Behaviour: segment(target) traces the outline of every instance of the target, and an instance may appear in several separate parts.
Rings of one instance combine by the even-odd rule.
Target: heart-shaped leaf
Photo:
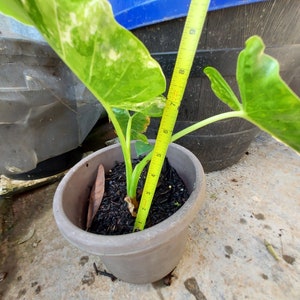
[[[127,137],[128,139],[133,140],[139,140],[144,142],[147,143],[147,137],[143,134],[147,129],[150,123],[150,118],[141,113],[134,113],[131,115],[127,110],[114,108],[113,111],[122,129],[123,135]],[[129,130],[130,132],[130,136],[127,136],[128,126],[129,120],[130,122],[130,126]]]
[[[288,86],[279,75],[279,64],[277,60],[270,56],[264,53],[265,46],[261,38],[257,36],[253,36],[247,40],[245,49],[239,54],[237,66],[237,80],[242,101],[240,103],[223,77],[217,70],[211,67],[207,67],[204,71],[210,80],[212,89],[216,96],[234,110],[243,112],[240,116],[245,118],[287,145],[299,152],[300,150],[300,99]]]
[[[257,36],[253,36],[246,41],[246,47],[239,55],[237,67],[237,79],[243,104],[243,108],[246,114],[248,119],[259,127],[296,150],[300,152],[300,99],[287,85],[280,76],[279,71],[279,64],[277,60],[270,56],[264,53],[265,46],[262,40]]]
[[[241,104],[229,85],[220,73],[215,68],[211,67],[205,67],[204,72],[209,79],[211,83],[211,87],[216,96],[231,108],[231,109],[236,110],[241,110]]]

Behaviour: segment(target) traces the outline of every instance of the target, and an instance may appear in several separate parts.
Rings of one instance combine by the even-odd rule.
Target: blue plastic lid
[[[112,5],[114,14],[116,19],[120,24],[128,29],[132,29],[181,17],[186,16],[188,11],[190,0],[109,0]],[[209,10],[210,11],[241,5],[258,2],[267,1],[265,0],[239,0],[235,1],[231,0],[211,0]]]

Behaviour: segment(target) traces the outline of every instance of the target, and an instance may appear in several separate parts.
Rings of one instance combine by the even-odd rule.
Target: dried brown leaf
[[[127,196],[126,196],[124,200],[125,200],[126,203],[127,201],[127,205],[128,209],[133,217],[136,217],[137,214],[136,211],[138,207],[138,203],[137,203],[136,199],[133,199]]]
[[[90,194],[89,200],[89,204],[87,218],[86,228],[89,229],[94,218],[100,206],[101,202],[102,201],[105,188],[105,173],[104,168],[102,164],[100,164],[98,168],[97,175],[96,179]]]

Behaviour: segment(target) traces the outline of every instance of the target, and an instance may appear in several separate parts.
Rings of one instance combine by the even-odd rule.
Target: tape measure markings
[[[165,106],[153,151],[153,155],[150,163],[148,172],[140,205],[133,230],[143,230],[146,222],[147,217],[149,212],[160,174],[171,138],[177,117],[180,105],[192,65],[197,48],[201,33],[208,9],[210,0],[192,0],[191,2],[183,32],[170,85]]]

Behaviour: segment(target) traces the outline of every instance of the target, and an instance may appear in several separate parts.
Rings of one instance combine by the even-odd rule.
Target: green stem
[[[190,126],[174,134],[171,139],[171,143],[186,135],[205,126],[218,121],[226,119],[235,117],[244,118],[246,119],[246,114],[242,111],[229,111],[231,112],[227,112],[210,117]]]
[[[136,165],[134,169],[132,174],[131,183],[129,189],[129,196],[132,197],[132,196],[135,197],[136,195],[138,182],[140,178],[142,172],[151,159],[152,155],[152,151],[151,151]]]
[[[122,149],[126,171],[126,183],[127,193],[130,189],[130,183],[132,176],[132,164],[131,160],[130,143],[130,137],[129,140],[129,146],[128,148],[127,141],[129,139],[126,139],[121,128],[119,123],[113,111],[110,106],[105,106],[103,105],[109,117],[109,118],[113,124],[113,126],[119,139],[120,144]]]
[[[132,122],[132,118],[129,114],[129,119],[127,124],[126,133],[126,138],[125,136],[126,144],[126,153],[128,154],[130,161],[130,166],[127,167],[130,168],[129,173],[130,171],[130,177],[126,177],[127,193],[127,194],[131,199],[132,195],[130,193],[130,188],[132,177],[132,169],[131,152],[131,134]],[[127,173],[127,168],[126,169],[126,175]]]
[[[105,108],[114,127],[118,136],[123,153],[126,170],[127,193],[129,197],[133,198],[136,197],[137,186],[140,177],[143,170],[147,164],[151,159],[152,155],[152,151],[149,153],[132,169],[130,146],[131,120],[129,120],[128,125],[126,132],[126,139],[119,124],[113,112],[110,107],[105,107]],[[205,126],[218,121],[230,118],[237,117],[246,118],[246,114],[242,111],[231,111],[214,116],[201,121],[186,128],[174,134],[171,139],[171,143],[186,135]]]
[[[131,147],[131,134],[132,122],[132,118],[129,114],[129,117],[126,130],[126,146],[129,153],[132,151],[130,151]]]
[[[186,135],[205,126],[215,122],[218,121],[230,118],[237,117],[243,118],[247,119],[245,113],[242,111],[230,111],[232,112],[228,112],[224,113],[208,118],[190,126],[178,132],[172,136],[171,141],[172,143],[185,135]],[[129,190],[129,196],[133,196],[137,194],[136,193],[138,181],[144,168],[151,159],[153,151],[150,151],[143,159],[143,160],[138,163],[134,169],[132,175],[131,182],[128,192]]]

